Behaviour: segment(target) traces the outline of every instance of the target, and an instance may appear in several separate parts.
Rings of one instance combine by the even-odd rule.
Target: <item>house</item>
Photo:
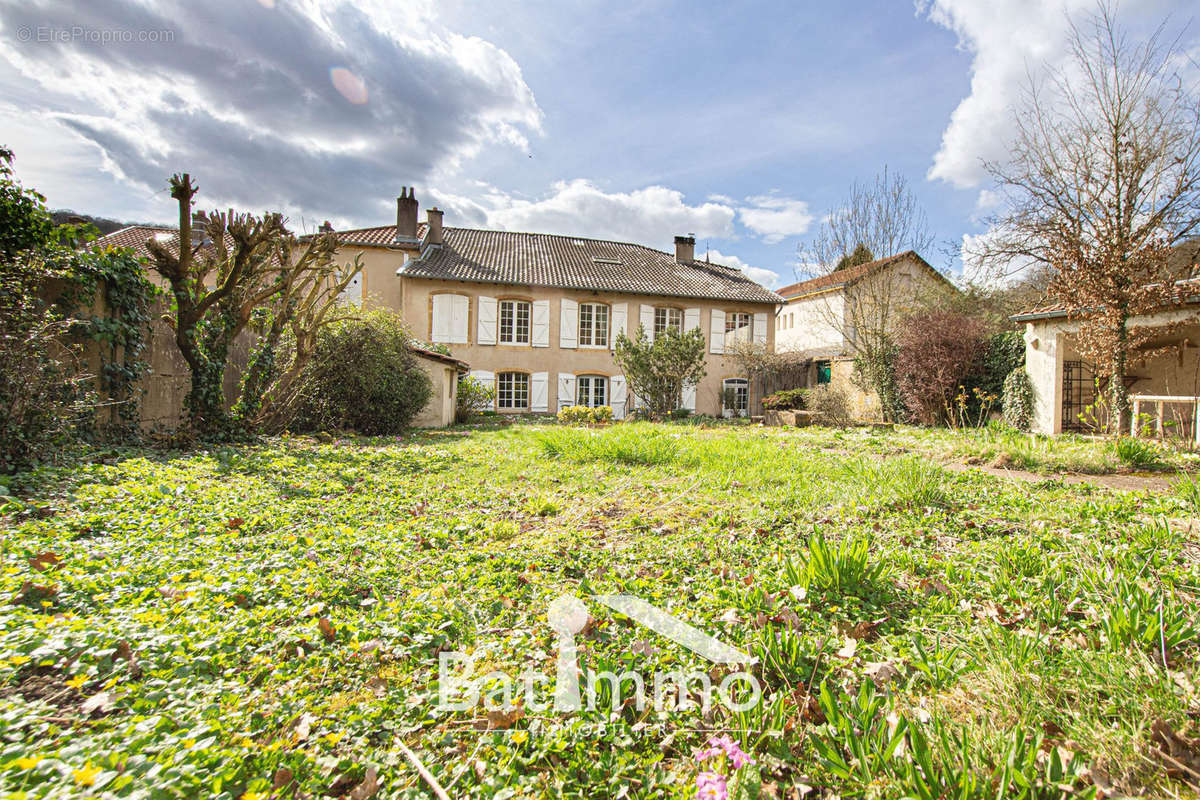
[[[890,330],[905,316],[926,303],[944,301],[959,290],[918,254],[910,250],[789,285],[777,290],[785,301],[776,318],[775,342],[777,353],[789,353],[808,363],[807,385],[833,384],[847,391],[858,417],[873,417],[879,414],[879,400],[873,393],[865,393],[852,382],[856,337],[864,330]]]
[[[446,345],[455,356],[471,363],[471,375],[495,389],[495,410],[501,413],[554,413],[569,405],[609,406],[622,418],[636,402],[612,355],[618,334],[633,334],[640,324],[651,337],[668,327],[683,331],[699,328],[705,337],[707,375],[699,385],[685,390],[681,406],[701,414],[748,413],[757,401],[732,351],[735,341],[753,341],[768,349],[774,346],[773,312],[781,298],[735,269],[695,259],[695,238],[677,235],[673,254],[634,244],[581,237],[446,227],[440,209],[428,209],[426,222],[418,225],[418,201],[407,187],[397,202],[396,224],[338,232],[338,259],[362,258],[361,284],[352,287],[350,299],[399,311],[415,337]]]
[[[1103,393],[1104,385],[1098,386],[1094,367],[1077,349],[1076,338],[1083,323],[1060,306],[1050,305],[1023,312],[1012,317],[1013,321],[1025,324],[1026,363],[1025,368],[1034,391],[1034,410],[1030,429],[1039,433],[1085,432],[1095,429],[1097,420],[1103,423],[1104,409],[1096,405],[1098,387]],[[1152,417],[1152,425],[1166,424],[1172,431],[1191,439],[1197,436],[1197,410],[1194,398],[1200,395],[1200,296],[1194,296],[1178,307],[1132,318],[1130,326],[1162,328],[1164,334],[1141,348],[1150,357],[1140,360],[1134,355],[1126,379],[1127,388],[1132,398],[1145,397],[1138,410]]]
[[[420,368],[429,375],[431,383],[430,401],[413,419],[411,423],[412,427],[425,428],[445,427],[454,423],[457,403],[458,378],[469,371],[469,366],[466,362],[427,348],[415,346],[410,348],[410,352],[414,355]]]

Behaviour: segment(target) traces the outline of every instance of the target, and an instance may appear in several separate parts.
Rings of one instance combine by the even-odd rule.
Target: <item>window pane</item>
[[[590,304],[581,304],[579,307],[579,345],[592,345],[592,316],[593,306]]]
[[[513,319],[514,311],[512,301],[505,301],[500,303],[499,314],[499,341],[503,343],[513,343]]]
[[[516,308],[515,342],[527,344],[530,342],[530,333],[531,305],[526,302],[517,302]]]
[[[608,314],[609,308],[605,305],[596,305],[594,308],[595,330],[593,338],[593,343],[598,346],[607,346],[608,342]]]

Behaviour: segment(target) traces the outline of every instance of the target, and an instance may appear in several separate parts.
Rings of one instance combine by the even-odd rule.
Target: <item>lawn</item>
[[[930,453],[945,451],[946,434],[808,431],[636,423],[595,430],[532,425],[492,430],[455,430],[384,440],[282,439],[184,454],[111,453],[99,463],[17,476],[0,497],[4,596],[0,625],[0,793],[7,797],[430,797],[415,762],[452,797],[695,797],[699,770],[732,774],[735,797],[1052,797],[1142,791],[1151,796],[1192,796],[1200,778],[1198,654],[1200,563],[1197,492],[1121,493],[1049,479],[1033,484],[945,470]],[[709,661],[602,604],[596,596],[633,595],[749,655],[763,700],[747,710],[637,707],[628,677],[616,699],[609,681],[580,712],[557,713],[546,684],[502,709],[504,678],[532,670],[554,676],[563,634],[548,624],[548,608],[563,593],[579,597],[592,616],[575,638],[581,670],[625,672],[703,671],[719,682],[734,668]],[[439,668],[452,652],[472,660],[484,697],[463,710],[439,709]],[[754,760],[736,771],[724,755],[697,763],[694,753],[722,733]]]

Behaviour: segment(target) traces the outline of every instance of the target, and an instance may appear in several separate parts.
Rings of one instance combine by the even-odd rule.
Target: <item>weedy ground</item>
[[[402,751],[406,745],[451,797],[694,798],[697,767],[693,754],[714,732],[728,732],[755,760],[734,781],[735,797],[926,797],[1195,796],[1200,771],[1200,696],[1195,688],[1200,627],[1200,491],[1186,480],[1175,493],[1121,493],[1048,479],[1035,485],[943,470],[930,455],[954,446],[948,434],[913,431],[793,431],[636,423],[593,430],[543,426],[437,432],[392,440],[281,440],[172,456],[128,453],[102,463],[9,478],[0,516],[0,792],[12,797],[429,797],[427,786]],[[532,709],[437,711],[439,654],[456,650],[473,656],[476,672],[555,672],[556,639],[545,610],[563,592],[583,598],[594,618],[578,639],[580,668],[621,672],[713,668],[699,657],[587,599],[596,594],[632,593],[755,657],[764,701],[749,711],[689,708],[658,711],[600,691],[601,707],[566,716]]]

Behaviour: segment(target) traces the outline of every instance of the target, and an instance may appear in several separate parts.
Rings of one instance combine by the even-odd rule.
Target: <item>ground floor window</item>
[[[748,411],[749,389],[747,379],[732,378],[723,380],[722,387],[722,410],[737,416],[745,416]]]
[[[827,360],[816,361],[816,381],[818,385],[829,384],[831,381],[831,361]]]
[[[582,406],[595,407],[603,406],[608,404],[607,388],[608,380],[602,376],[585,376],[578,376],[577,383],[577,404]]]
[[[497,401],[499,409],[516,410],[527,410],[529,406],[529,375],[525,373],[513,372],[501,372],[497,377]]]

